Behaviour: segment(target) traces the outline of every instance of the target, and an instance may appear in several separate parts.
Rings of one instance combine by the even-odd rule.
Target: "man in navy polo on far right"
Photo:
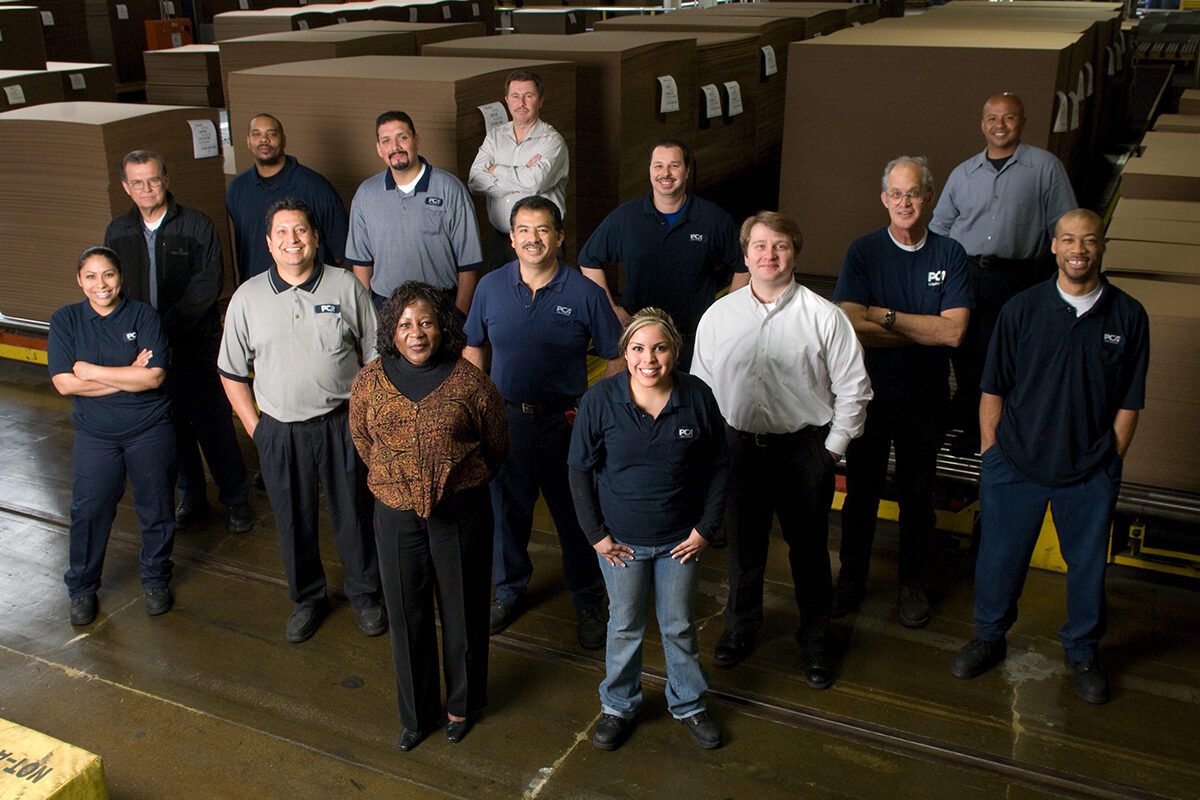
[[[1105,245],[1102,219],[1089,210],[1075,209],[1060,217],[1051,246],[1057,265],[1057,280],[1043,282],[1015,296],[1001,310],[981,382],[980,427],[983,465],[980,492],[982,532],[976,565],[975,638],[956,654],[951,669],[957,677],[974,679],[1005,659],[1007,631],[1016,620],[1017,603],[1048,503],[1067,567],[1068,620],[1058,632],[1079,695],[1091,704],[1109,701],[1108,681],[1098,661],[1098,645],[1105,628],[1104,583],[1111,520],[1120,487],[1123,459],[1131,443],[1144,399],[1149,350],[1148,318],[1141,304],[1110,284],[1099,272]]]

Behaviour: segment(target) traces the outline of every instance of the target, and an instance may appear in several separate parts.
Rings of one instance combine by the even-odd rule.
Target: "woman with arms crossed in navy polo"
[[[173,600],[169,587],[174,530],[175,437],[169,418],[169,399],[163,386],[168,350],[157,312],[151,306],[121,297],[121,268],[116,253],[104,246],[86,249],[77,262],[77,279],[86,300],[57,310],[51,319],[48,342],[48,366],[53,385],[60,394],[71,397],[76,434],[73,451],[74,485],[71,507],[69,567],[64,577],[71,600],[69,618],[72,625],[88,625],[96,618],[104,555],[118,503],[123,495],[127,473],[134,484],[134,506],[142,528],[141,577],[147,614],[154,616],[170,611]]]
[[[711,390],[702,380],[675,370],[682,342],[670,315],[660,309],[646,308],[634,315],[619,342],[628,371],[599,381],[580,401],[569,454],[571,487],[581,527],[598,553],[610,603],[606,656],[606,676],[599,689],[603,713],[592,734],[592,744],[603,751],[617,749],[629,732],[641,700],[642,647],[649,593],[653,589],[668,678],[666,694],[670,714],[682,722],[699,746],[708,749],[721,746],[721,732],[706,709],[707,678],[701,666],[693,615],[702,552],[719,530],[729,469],[728,448],[721,414]]]

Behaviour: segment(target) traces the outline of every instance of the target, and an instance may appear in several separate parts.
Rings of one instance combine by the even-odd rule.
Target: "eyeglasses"
[[[893,204],[901,204],[904,199],[907,199],[915,205],[921,204],[924,199],[924,192],[918,188],[907,192],[901,192],[897,190],[893,190],[887,193],[887,196]]]
[[[126,184],[135,191],[141,191],[145,189],[159,189],[164,183],[166,178],[160,177],[152,177],[144,180],[137,179],[126,181]]]

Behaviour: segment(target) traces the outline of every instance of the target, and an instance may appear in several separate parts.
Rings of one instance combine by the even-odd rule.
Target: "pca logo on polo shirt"
[[[946,277],[946,270],[943,270],[928,271],[927,286],[929,288],[938,288],[943,285]]]
[[[702,233],[691,233],[690,236],[690,241],[697,242],[705,242],[705,235]]]
[[[682,427],[677,430],[677,439],[686,440],[695,439],[697,434],[696,429],[688,427]]]
[[[556,314],[567,317],[575,317],[575,311],[573,308],[561,305],[557,305],[555,309]]]
[[[440,197],[429,196],[425,198],[425,204],[431,206],[440,207],[444,205],[444,200]]]
[[[136,330],[131,332],[125,332],[124,337],[125,341],[130,342],[136,342],[138,337]]]
[[[316,313],[321,314],[325,313],[334,314],[340,314],[340,304],[316,304],[314,309]]]
[[[1105,333],[1103,336],[1103,340],[1105,344],[1116,345],[1121,345],[1123,337],[1118,334],[1113,334]]]

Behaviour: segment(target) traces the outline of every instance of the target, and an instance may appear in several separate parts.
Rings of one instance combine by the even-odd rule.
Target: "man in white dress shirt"
[[[786,542],[801,621],[796,637],[804,651],[804,677],[810,688],[827,689],[834,680],[833,659],[826,641],[833,593],[828,544],[828,518],[834,490],[834,468],[852,439],[861,434],[872,393],[860,344],[848,319],[836,306],[795,282],[793,273],[802,238],[797,222],[781,213],[763,211],[743,222],[740,239],[750,277],[749,285],[726,295],[710,307],[699,323],[691,372],[711,385],[726,421],[732,460],[733,502],[729,560],[730,593],[725,612],[725,630],[713,654],[716,666],[733,666],[751,654],[762,622],[764,573],[772,518],[776,513]]]
[[[488,131],[470,170],[468,186],[472,193],[485,195],[491,232],[486,241],[486,268],[490,270],[517,259],[510,240],[510,217],[513,205],[522,198],[531,195],[540,195],[554,203],[565,219],[565,190],[568,182],[569,150],[563,138],[552,126],[539,118],[544,100],[541,77],[531,71],[517,70],[507,76],[505,82],[505,99],[512,121],[497,126]]]

